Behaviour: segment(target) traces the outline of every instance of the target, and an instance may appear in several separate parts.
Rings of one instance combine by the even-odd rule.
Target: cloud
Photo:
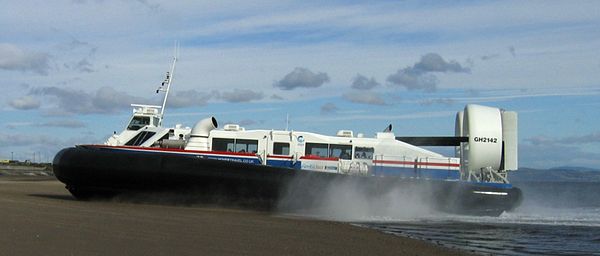
[[[422,56],[419,62],[415,63],[412,67],[407,67],[403,69],[400,69],[395,73],[387,77],[387,81],[392,85],[404,87],[409,90],[423,90],[429,92],[435,91],[439,81],[436,76],[430,73],[437,72],[441,72],[446,73],[450,72],[455,73],[470,73],[470,69],[461,65],[457,62],[453,60],[449,61],[445,61],[438,53],[429,53]]]
[[[407,114],[374,113],[358,114],[341,115],[331,116],[305,116],[297,118],[294,120],[305,122],[329,122],[352,121],[379,120],[383,120],[387,122],[391,120],[403,120],[422,119],[426,119],[438,117],[454,117],[457,113],[454,111],[438,111],[434,112],[418,112]]]
[[[513,57],[516,57],[516,51],[514,46],[510,46],[509,45],[508,50]]]
[[[55,87],[41,87],[31,89],[29,94],[35,96],[46,97],[50,96],[50,101],[54,101],[58,110],[68,113],[84,114],[101,113],[112,113],[125,108],[129,107],[131,103],[148,101],[145,99],[129,95],[126,93],[117,91],[111,87],[101,87],[94,93],[90,93],[80,90],[70,89]]]
[[[179,108],[195,106],[202,106],[206,105],[209,100],[213,98],[220,96],[217,91],[212,91],[207,93],[203,92],[199,92],[195,90],[185,90],[183,91],[177,91],[172,94],[169,98],[167,102],[167,106],[175,108]]]
[[[62,114],[66,113],[73,114],[113,113],[119,110],[129,108],[131,103],[136,103],[159,104],[154,100],[130,95],[124,92],[120,92],[111,87],[101,87],[95,93],[90,93],[80,90],[55,87],[40,87],[31,89],[28,95],[12,101],[9,104],[13,107],[19,109],[31,109],[40,107],[40,101],[34,97],[38,97],[47,98],[48,103],[56,105],[54,109],[49,109],[50,112],[57,114]],[[220,93],[217,91],[212,91],[207,93],[194,90],[175,91],[170,94],[167,104],[169,107],[178,108],[197,106],[204,106],[212,99],[222,99],[229,102],[247,102],[264,98],[263,93],[242,89],[236,89],[231,92]]]
[[[150,1],[144,0],[136,0],[131,2],[135,2],[141,5],[151,11],[153,11],[155,12],[160,10],[161,9],[161,5],[156,3],[151,3]],[[73,0],[73,3],[80,4],[88,4],[86,3],[91,2],[100,3],[104,1],[100,0],[96,0],[92,1],[84,0]]]
[[[85,123],[82,122],[78,120],[70,119],[61,119],[59,120],[53,120],[46,122],[42,123],[41,126],[53,127],[72,128],[81,128],[86,127]]]
[[[49,55],[45,53],[32,52],[28,52],[15,46],[11,44],[0,44],[0,69],[9,70],[14,70],[26,72],[27,71],[35,73],[42,75],[47,75],[50,68],[49,63]]]
[[[314,73],[306,68],[296,67],[292,72],[288,74],[282,79],[274,83],[273,86],[279,88],[283,90],[292,90],[296,88],[314,88],[322,86],[325,82],[329,82],[329,76],[325,73]]]
[[[453,60],[446,62],[439,54],[435,53],[429,53],[423,56],[422,56],[420,61],[414,64],[413,69],[415,70],[419,70],[423,72],[470,72],[470,69],[462,67],[459,63]]]
[[[21,146],[40,145],[58,145],[62,142],[57,138],[53,137],[43,134],[28,134],[6,133],[0,133],[0,147],[15,147],[15,145]]]
[[[384,99],[380,97],[377,93],[371,92],[363,92],[351,91],[353,92],[346,93],[342,95],[343,98],[351,102],[356,103],[362,104],[377,105],[387,105],[387,104]]]
[[[334,103],[326,103],[320,107],[320,110],[322,114],[329,114],[337,112],[338,108]]]
[[[537,168],[549,168],[559,166],[598,166],[600,163],[600,154],[596,153],[583,151],[578,147],[570,145],[557,145],[543,144],[523,143],[519,145],[519,161],[521,166]],[[567,154],[564,152],[570,152]]]
[[[67,43],[61,45],[60,48],[64,51],[63,55],[71,55],[78,56],[85,55],[82,57],[77,57],[78,60],[70,61],[64,63],[63,66],[67,69],[82,73],[90,73],[95,72],[94,65],[91,61],[94,57],[97,51],[98,47],[86,42],[81,41],[75,38],[71,38],[71,41]]]
[[[259,122],[249,119],[245,119],[240,121],[237,123],[241,126],[251,126],[256,124]]]
[[[262,92],[255,92],[251,90],[247,89],[234,89],[233,91],[229,92],[223,92],[220,94],[220,98],[228,102],[234,102],[232,103],[243,102],[249,102],[255,100],[260,100],[264,98],[264,96]]]
[[[481,60],[484,61],[485,61],[497,58],[501,55],[497,54],[492,54],[490,55],[485,55],[480,57]]]
[[[45,122],[39,123],[26,122],[10,123],[6,123],[5,127],[10,129],[14,129],[25,126],[36,127],[50,127],[73,128],[79,128],[86,127],[86,125],[82,122],[78,120],[70,119],[62,119],[58,120],[53,120]]]
[[[113,112],[118,109],[122,108],[126,108],[130,106],[130,104],[138,102],[144,102],[148,100],[138,97],[132,96],[126,93],[117,91],[111,87],[106,87],[106,86],[98,89],[92,99],[93,107],[103,109],[99,112]]]
[[[525,140],[535,146],[542,145],[554,145],[561,144],[566,145],[581,144],[600,143],[600,132],[592,132],[594,133],[585,134],[577,136],[572,136],[560,138],[550,137],[545,136],[541,135],[532,137]]]
[[[423,90],[428,92],[432,92],[436,90],[438,79],[434,75],[426,74],[416,71],[409,67],[399,70],[394,74],[388,76],[387,81],[393,85],[402,86],[409,90]]]
[[[150,1],[144,0],[137,0],[137,2],[141,4],[147,8],[152,11],[158,11],[161,7],[161,5],[159,4],[153,4],[148,2]]]
[[[373,77],[370,79],[362,75],[358,74],[357,75],[353,80],[351,87],[351,88],[361,90],[369,90],[379,85],[379,84]]]
[[[72,69],[83,73],[90,73],[95,71],[93,68],[93,66],[89,61],[87,58],[84,58],[71,67]]]
[[[23,110],[38,109],[40,106],[40,101],[32,96],[27,95],[13,100],[9,102],[10,106],[16,109]]]
[[[551,144],[555,144],[556,142],[556,140],[552,138],[544,136],[536,136],[529,138],[525,139],[525,141],[531,143],[531,144],[536,146],[538,145]]]
[[[69,50],[73,50],[82,47],[90,47],[90,45],[88,42],[84,42],[79,40],[75,38],[71,38],[71,42],[67,43],[60,47]]]
[[[270,98],[274,100],[284,100],[284,98],[276,94],[272,94]]]
[[[449,98],[438,98],[434,99],[427,99],[419,101],[419,105],[420,104],[424,106],[428,106],[436,104],[446,105],[449,106],[454,104],[457,102],[453,99]]]
[[[579,144],[596,143],[600,143],[600,132],[596,132],[592,133],[579,136],[576,136],[566,137],[560,140],[562,143],[569,144]]]

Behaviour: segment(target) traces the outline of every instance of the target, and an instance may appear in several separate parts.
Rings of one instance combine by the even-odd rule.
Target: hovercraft
[[[79,145],[61,150],[54,158],[53,167],[55,175],[77,199],[85,199],[101,194],[114,194],[126,191],[192,191],[203,194],[224,193],[230,196],[251,197],[276,201],[287,193],[300,194],[308,202],[314,199],[339,180],[346,180],[362,184],[360,193],[382,193],[394,189],[419,194],[424,201],[432,202],[436,209],[452,213],[495,216],[518,207],[522,199],[521,191],[508,181],[509,172],[518,169],[517,142],[517,113],[496,108],[470,104],[456,114],[455,137],[396,137],[390,126],[373,137],[367,137],[349,130],[340,130],[334,137],[310,132],[279,130],[248,130],[236,124],[225,124],[221,130],[214,116],[199,121],[193,128],[181,126],[163,127],[162,121],[177,59],[175,57],[172,66],[158,92],[165,92],[162,106],[131,104],[134,108],[133,115],[124,131],[113,135],[102,145]],[[455,157],[447,157],[424,148],[421,146],[447,146],[455,148]]]

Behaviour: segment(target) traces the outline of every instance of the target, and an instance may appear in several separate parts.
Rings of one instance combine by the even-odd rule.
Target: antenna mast
[[[286,129],[284,130],[288,131],[289,127],[289,113],[286,113]]]
[[[167,72],[165,80],[162,83],[160,88],[155,92],[164,91],[165,93],[161,109],[160,116],[159,126],[162,126],[163,117],[166,104],[170,90],[170,87],[172,83],[176,64],[178,58],[179,46],[178,42],[175,43],[175,48],[174,52],[173,61],[170,72]]]

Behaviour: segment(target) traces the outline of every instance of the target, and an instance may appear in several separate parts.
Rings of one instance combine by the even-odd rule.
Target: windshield
[[[129,124],[127,128],[129,130],[137,130],[149,124],[150,122],[150,117],[144,116],[134,116]]]

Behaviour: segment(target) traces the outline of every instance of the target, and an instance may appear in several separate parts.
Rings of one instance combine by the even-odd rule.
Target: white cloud
[[[425,119],[439,117],[447,117],[456,115],[456,111],[433,111],[431,112],[421,112],[406,114],[353,114],[330,116],[305,116],[296,118],[294,119],[298,121],[321,122],[328,122],[351,121],[356,120],[360,121],[369,120],[382,120],[386,121],[393,120],[402,120],[421,119]]]
[[[572,145],[553,145],[544,143],[538,144],[522,143],[519,147],[519,159],[521,167],[546,168],[550,168],[560,166],[598,166],[600,163],[600,154],[586,151],[581,149],[582,148]],[[564,152],[570,152],[567,154]]]
[[[387,105],[387,104],[383,98],[378,94],[374,92],[368,91],[351,91],[351,92],[344,93],[342,97],[347,100],[354,103],[364,104],[375,105]]]
[[[45,122],[37,123],[31,122],[27,122],[7,123],[5,126],[10,129],[14,129],[27,126],[32,127],[40,128],[47,127],[73,128],[81,128],[86,127],[86,124],[78,120],[74,119],[60,119],[56,120],[50,120]]]
[[[354,77],[353,82],[352,80],[351,88],[361,90],[369,90],[379,85],[379,83],[372,76],[370,79],[362,75],[358,74],[358,75]]]
[[[387,81],[392,85],[404,87],[409,90],[423,90],[429,92],[435,91],[438,83],[438,79],[432,72],[455,73],[469,73],[472,71],[468,68],[464,67],[454,60],[446,61],[438,53],[429,53],[422,56],[420,60],[411,67],[400,69],[395,73],[387,77]]]
[[[33,72],[42,75],[47,75],[50,68],[49,63],[49,55],[46,53],[42,53],[24,50],[12,44],[0,43],[0,69],[8,70],[27,71]]]
[[[564,145],[575,145],[595,143],[600,143],[600,132],[595,132],[587,134],[582,134],[577,136],[573,136],[558,138],[554,137],[542,136],[535,136],[525,140],[535,146],[544,145],[555,145],[559,144]]]
[[[9,102],[9,105],[15,109],[24,110],[36,109],[40,107],[40,101],[32,96],[27,95],[13,100]]]
[[[220,94],[220,98],[228,102],[235,102],[233,103],[242,102],[248,102],[258,100],[260,100],[264,98],[264,96],[262,92],[256,92],[251,90],[245,89],[234,89],[233,91],[229,92],[221,92]]]
[[[195,106],[202,106],[206,105],[209,100],[213,98],[218,96],[218,92],[214,91],[208,92],[201,92],[194,90],[179,90],[181,91],[176,91],[170,95],[167,104],[170,107],[179,108]]]
[[[321,114],[329,114],[337,112],[340,109],[333,103],[329,102],[324,104],[320,107]]]
[[[101,87],[94,93],[89,93],[82,90],[68,89],[57,87],[41,87],[31,89],[30,95],[47,98],[56,103],[51,107],[67,113],[81,114],[104,113],[113,113],[119,110],[129,107],[131,103],[139,102],[144,102],[144,99],[126,94],[126,93],[117,91],[111,87]]]
[[[296,67],[293,71],[289,73],[282,79],[274,83],[273,86],[280,89],[285,90],[292,90],[298,88],[314,88],[322,86],[325,83],[329,81],[329,76],[325,73],[314,73],[306,68]]]

